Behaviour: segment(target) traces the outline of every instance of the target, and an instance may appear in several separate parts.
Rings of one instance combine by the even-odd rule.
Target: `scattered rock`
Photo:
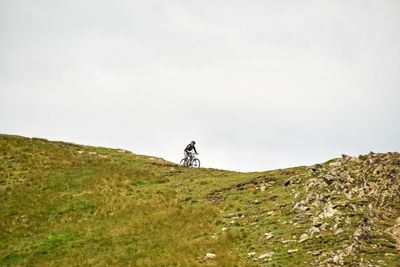
[[[349,160],[351,157],[345,154],[343,154],[341,155],[343,159],[345,159]]]
[[[318,216],[321,218],[327,218],[331,217],[337,213],[338,213],[338,210],[334,209],[332,206],[331,202],[328,202],[324,208],[324,211]]]
[[[314,233],[319,233],[320,231],[320,229],[314,226],[312,226],[308,231],[309,235],[312,236],[313,236]]]
[[[312,215],[311,213],[300,213],[302,214],[298,214],[295,218],[296,221],[302,221],[306,219]]]
[[[301,235],[300,238],[299,242],[303,242],[309,239],[309,235],[305,233]]]
[[[326,231],[328,226],[328,225],[325,221],[320,227],[319,229],[322,231]]]
[[[316,227],[322,227],[320,226],[324,223],[321,222],[319,217],[314,217],[313,220],[312,225]]]
[[[356,206],[354,204],[350,204],[350,206],[355,213],[357,210]]]
[[[271,256],[275,253],[273,252],[269,252],[264,254],[263,254],[258,257],[260,259],[268,258],[273,257]]]
[[[396,256],[396,254],[392,253],[385,253],[385,256]]]
[[[284,243],[297,242],[295,241],[297,240],[284,240],[280,242]]]
[[[288,179],[290,180],[285,181],[284,185],[287,186],[288,186],[292,183],[292,179]]]
[[[321,251],[314,251],[311,253],[313,256],[317,256],[321,254]]]
[[[312,171],[315,172],[317,172],[321,170],[323,167],[321,164],[316,164],[312,167]]]
[[[337,235],[343,232],[344,231],[340,228],[336,230],[334,234]]]
[[[334,255],[332,259],[333,263],[342,265],[343,263],[343,257],[340,256],[342,255]]]
[[[269,239],[273,237],[273,233],[271,232],[267,233],[264,233],[264,237],[267,239]]]
[[[301,212],[308,211],[310,208],[307,206],[301,201],[301,202],[296,203],[293,208],[293,210],[298,211],[296,212]]]
[[[337,161],[329,163],[329,167],[331,168],[335,168],[340,166],[342,164],[341,161]]]
[[[367,218],[365,218],[361,225],[356,229],[352,236],[352,237],[354,240],[359,242],[359,241],[368,239],[371,235],[371,229],[372,221],[371,221]]]
[[[291,249],[293,250],[288,250],[289,255],[290,254],[298,251],[298,249]]]
[[[216,258],[216,254],[212,253],[206,253],[205,259],[215,259]]]

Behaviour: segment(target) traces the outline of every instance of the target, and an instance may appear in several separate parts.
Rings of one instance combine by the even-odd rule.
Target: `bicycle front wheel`
[[[196,158],[197,159],[194,159],[192,163],[192,167],[199,168],[200,168],[200,160]]]

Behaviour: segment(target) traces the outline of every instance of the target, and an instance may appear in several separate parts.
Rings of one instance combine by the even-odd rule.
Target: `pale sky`
[[[160,157],[177,163],[182,158],[184,147],[192,140],[196,141],[200,159],[205,167],[243,171],[258,171],[319,163],[344,154],[355,156],[370,152],[400,151],[400,1],[378,0],[320,0],[200,1],[176,0],[172,1],[36,0],[0,0],[0,133],[67,141],[81,144],[126,149],[136,153]]]

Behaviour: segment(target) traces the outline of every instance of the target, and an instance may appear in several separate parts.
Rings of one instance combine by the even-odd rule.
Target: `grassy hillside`
[[[134,154],[128,151],[86,146],[6,135],[0,135],[0,266],[172,266],[304,266],[323,265],[400,266],[400,200],[399,196],[400,170],[400,155],[396,153],[364,155],[357,158],[345,156],[320,165],[254,173],[241,173],[211,169],[199,169],[183,168],[162,159]]]

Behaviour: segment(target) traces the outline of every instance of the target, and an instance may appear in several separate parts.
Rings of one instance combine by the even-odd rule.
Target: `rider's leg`
[[[185,162],[184,163],[185,167],[188,163],[188,158],[189,156],[187,152],[185,150],[184,152],[184,156]]]

